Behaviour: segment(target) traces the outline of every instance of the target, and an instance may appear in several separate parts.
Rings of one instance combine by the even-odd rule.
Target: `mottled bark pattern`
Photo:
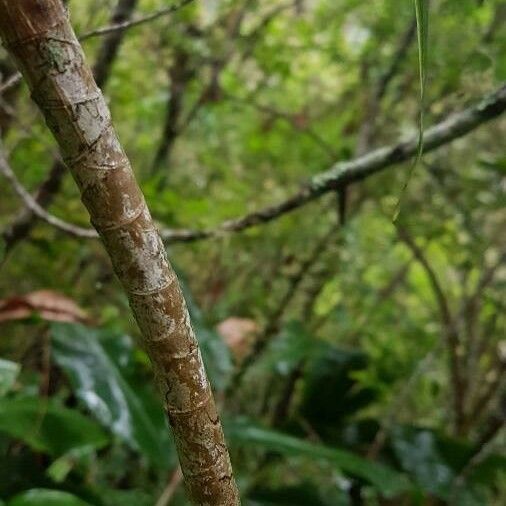
[[[3,41],[30,86],[33,98],[40,108],[61,149],[62,155],[80,189],[85,204],[111,258],[115,270],[127,293],[165,399],[165,406],[175,439],[187,488],[193,501],[200,505],[240,505],[221,426],[187,310],[177,279],[167,260],[165,250],[128,161],[112,126],[109,110],[88,66],[84,63],[84,55],[70,25],[60,0],[0,0],[0,30]]]

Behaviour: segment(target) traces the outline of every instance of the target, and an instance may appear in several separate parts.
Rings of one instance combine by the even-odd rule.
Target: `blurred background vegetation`
[[[505,231],[504,192],[506,121],[499,119],[423,157],[409,181],[397,226],[391,220],[411,163],[404,163],[317,200],[268,224],[200,241],[167,243],[168,252],[181,278],[221,412],[244,504],[297,506],[382,505],[502,505],[506,502],[505,411]],[[334,164],[417,134],[420,97],[415,11],[413,1],[373,0],[196,0],[135,27],[84,37],[83,48],[108,99],[116,126],[160,228],[209,228],[291,196],[300,184]],[[96,239],[78,238],[32,216],[9,179],[0,184],[0,502],[10,506],[49,505],[187,505],[147,357],[138,343],[138,331],[103,248]],[[434,124],[497,88],[506,78],[506,4],[500,0],[434,0],[430,3],[425,125]],[[0,121],[4,153],[18,179],[48,213],[84,228],[89,224],[74,183],[59,165],[54,142],[4,52],[0,56]],[[78,35],[171,7],[169,0],[69,0],[70,17]]]

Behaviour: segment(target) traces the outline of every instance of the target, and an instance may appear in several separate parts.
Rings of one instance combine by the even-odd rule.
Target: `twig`
[[[503,428],[506,420],[504,412],[492,418],[487,428],[474,447],[470,455],[466,464],[453,480],[449,502],[449,506],[460,506],[459,494],[467,479],[475,467],[481,463],[486,458],[490,451],[493,441]]]
[[[465,416],[464,407],[467,384],[462,374],[462,364],[459,355],[460,343],[460,339],[454,318],[451,312],[447,297],[437,276],[435,271],[422,250],[416,243],[409,233],[407,229],[403,228],[400,224],[396,223],[396,228],[399,238],[411,251],[416,259],[425,271],[438,305],[441,315],[443,335],[444,335],[450,357],[450,376],[452,381],[455,425],[456,432],[460,433],[464,423]]]
[[[336,156],[336,152],[331,145],[324,140],[320,135],[311,128],[307,126],[301,127],[296,126],[294,122],[294,118],[292,114],[282,111],[280,111],[267,105],[261,104],[257,102],[228,94],[224,96],[231,101],[239,104],[243,104],[253,108],[261,112],[269,115],[273,117],[284,121],[296,131],[304,134],[316,144],[329,156],[331,160],[335,160]]]
[[[215,228],[198,230],[186,229],[169,229],[162,231],[162,237],[168,242],[187,242],[226,235],[227,233],[240,231],[272,221],[303,206],[327,193],[343,187],[353,182],[361,181],[374,174],[399,163],[406,161],[416,154],[418,138],[414,137],[409,140],[375,150],[365,155],[346,162],[338,162],[329,169],[313,177],[295,193],[284,201],[264,208],[239,218],[224,221]],[[485,123],[500,116],[506,109],[506,83],[490,94],[484,97],[477,103],[459,113],[454,114],[425,131],[425,153],[436,149],[470,132]]]
[[[144,24],[175,12],[193,2],[195,0],[181,0],[181,1],[173,5],[138,18],[130,20],[127,20],[88,31],[78,36],[78,41],[82,41],[99,36],[103,36],[118,31],[123,31]],[[0,95],[8,89],[16,85],[21,79],[21,75],[18,71],[10,77],[0,88]]]
[[[115,31],[121,31],[135,27],[157,19],[159,18],[173,13],[193,2],[195,0],[182,0],[166,8],[161,9],[147,15],[130,20],[95,29],[78,36],[79,41],[83,41],[93,37],[105,35]]]
[[[166,487],[157,501],[155,506],[167,506],[171,501],[177,489],[182,481],[183,477],[180,466],[172,473],[172,474],[168,483]]]
[[[7,90],[11,88],[21,81],[22,77],[20,73],[16,72],[10,76],[0,87],[0,95],[4,93]]]
[[[32,196],[23,186],[17,178],[8,163],[3,152],[0,149],[0,171],[4,177],[8,180],[16,193],[20,198],[28,209],[39,218],[54,227],[70,235],[82,238],[97,238],[99,234],[93,229],[80,227],[66,222],[50,214],[39,205]]]
[[[397,415],[420,377],[427,372],[430,367],[440,348],[440,344],[438,344],[435,349],[430,350],[419,362],[411,375],[404,381],[400,390],[389,407],[385,416],[382,417],[379,427],[367,452],[367,458],[374,460],[379,454],[387,440],[388,432],[395,420]]]
[[[310,179],[295,193],[283,201],[238,218],[227,220],[213,228],[203,229],[161,229],[161,235],[165,242],[191,242],[205,239],[222,237],[230,233],[242,231],[274,220],[301,207],[331,191],[335,191],[354,182],[361,181],[378,172],[408,160],[417,152],[417,137],[406,141],[400,141],[396,144],[378,149],[352,160],[334,164],[329,170],[324,171]],[[506,110],[506,83],[490,94],[484,97],[476,104],[444,120],[425,131],[424,153],[434,150],[463,136],[477,128],[481,125],[498,117]]]
[[[288,307],[297,293],[299,287],[309,272],[311,268],[325,251],[333,236],[339,229],[333,224],[329,229],[316,243],[307,258],[301,262],[299,267],[295,273],[288,280],[288,285],[283,295],[273,311],[269,316],[263,330],[256,340],[253,347],[241,363],[229,384],[230,386],[229,393],[236,391],[246,373],[251,366],[263,353],[271,341],[271,338],[278,332],[285,313]],[[266,410],[270,392],[267,391],[262,404],[262,411]]]

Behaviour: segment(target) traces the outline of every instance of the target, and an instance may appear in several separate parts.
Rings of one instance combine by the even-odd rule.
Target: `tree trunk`
[[[234,506],[240,503],[221,426],[198,346],[178,281],[168,262],[162,242],[152,220],[127,158],[112,126],[109,110],[88,66],[84,62],[84,56],[60,0],[0,0],[0,35],[28,83],[34,100],[40,108],[60,147],[62,156],[80,188],[82,199],[109,254],[114,268],[127,294],[165,400],[165,408],[172,428],[187,489],[195,504],[205,505]]]

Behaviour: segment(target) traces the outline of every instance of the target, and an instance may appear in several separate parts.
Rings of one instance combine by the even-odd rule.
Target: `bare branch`
[[[119,31],[110,34],[103,39],[99,49],[93,70],[98,86],[103,88],[110,76],[112,65],[116,57],[123,38],[124,32]],[[33,194],[33,198],[41,209],[47,208],[51,203],[60,189],[64,176],[67,171],[65,166],[61,160],[55,159],[47,176],[41,183]],[[30,208],[24,207],[10,223],[2,233],[6,252],[10,251],[16,244],[28,235],[36,222],[36,214],[32,212]],[[111,21],[125,21],[130,19],[138,0],[119,0],[111,16]],[[66,228],[74,226],[69,223]]]
[[[171,14],[179,10],[195,0],[182,0],[177,3],[144,16],[95,29],[80,35],[78,38],[80,42],[96,36],[102,36],[117,31],[123,31],[149,22]]]
[[[163,230],[162,235],[165,240],[171,242],[187,242],[226,235],[227,233],[240,231],[272,221],[303,206],[329,192],[342,188],[351,183],[361,181],[374,174],[399,163],[409,160],[417,151],[417,138],[413,137],[407,141],[400,141],[396,144],[378,149],[350,161],[338,162],[329,169],[313,177],[296,192],[284,201],[264,208],[239,218],[227,220],[214,228],[197,230],[187,229]],[[484,97],[474,105],[449,117],[425,131],[425,153],[432,151],[465,135],[487,122],[500,116],[506,109],[506,83],[490,94]]]
[[[21,81],[22,77],[20,73],[16,72],[10,76],[0,87],[0,95],[4,93],[7,90],[13,87]]]
[[[99,87],[103,87],[108,79],[112,68],[112,64],[118,52],[119,46],[121,45],[124,33],[121,31],[110,32],[103,40],[100,49],[93,67],[93,72],[96,82]],[[139,0],[119,0],[112,14],[111,19],[114,24],[125,23],[130,20]]]
[[[172,474],[166,487],[161,495],[157,501],[155,506],[167,506],[171,501],[177,489],[181,483],[183,479],[182,471],[179,465],[178,467]]]
[[[424,253],[411,236],[407,230],[398,224],[396,224],[396,229],[400,240],[402,240],[411,251],[426,273],[433,291],[441,314],[443,333],[450,358],[450,375],[452,383],[453,391],[455,426],[456,432],[459,434],[463,427],[465,419],[465,397],[467,386],[465,379],[462,374],[462,366],[459,354],[460,345],[460,341],[454,318],[451,312],[447,298],[435,272]]]
[[[42,208],[27,190],[23,186],[17,178],[8,163],[4,153],[0,148],[0,172],[9,182],[18,196],[19,196],[25,206],[29,210],[40,219],[52,226],[70,235],[82,238],[98,238],[98,234],[94,229],[88,228],[84,228],[70,224],[50,214]]]
[[[377,149],[365,155],[349,161],[338,162],[329,169],[313,177],[295,193],[283,201],[238,218],[227,220],[213,228],[203,229],[161,229],[161,235],[165,242],[191,242],[205,239],[222,237],[230,233],[242,231],[274,220],[301,207],[331,191],[335,191],[352,183],[361,181],[376,173],[408,160],[416,153],[418,139],[412,138],[393,145]],[[451,116],[425,131],[425,153],[432,151],[461,137],[501,115],[506,109],[506,84],[504,84],[472,106]]]
[[[277,119],[283,120],[297,132],[303,133],[322,149],[333,161],[336,157],[336,152],[331,145],[324,140],[315,130],[308,126],[304,126],[300,127],[295,124],[294,116],[292,114],[278,110],[270,106],[262,104],[250,99],[251,98],[246,99],[228,94],[224,96],[229,100],[238,104],[242,104],[253,108],[261,112],[269,115]]]
[[[78,35],[78,40],[83,41],[94,37],[107,35],[116,32],[123,32],[129,29],[152,21],[173,13],[193,2],[195,0],[181,0],[181,1],[169,7],[158,10],[154,12],[132,20],[128,19],[86,32],[84,34]],[[21,75],[18,71],[10,77],[0,88],[0,94],[1,94],[21,81]]]
[[[288,306],[297,292],[297,289],[304,279],[311,267],[325,250],[325,246],[328,244],[332,237],[339,230],[333,224],[328,231],[318,240],[307,258],[301,262],[299,268],[288,280],[288,286],[284,294],[274,310],[269,317],[265,327],[260,335],[255,342],[253,347],[247,356],[244,358],[230,383],[230,390],[236,390],[247,371],[251,366],[265,350],[269,343],[272,336],[278,332],[283,316]]]

